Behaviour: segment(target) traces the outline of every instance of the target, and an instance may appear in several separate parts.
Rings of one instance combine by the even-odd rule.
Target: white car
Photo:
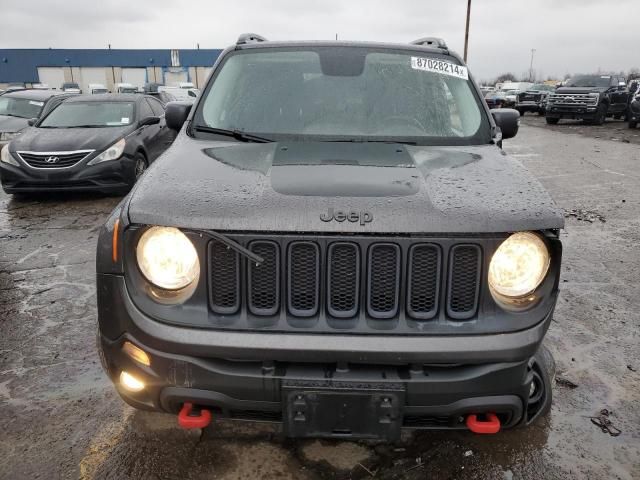
[[[164,92],[169,93],[175,97],[179,101],[185,101],[194,102],[196,98],[200,95],[200,90],[196,88],[169,87],[165,86],[158,86],[158,92]]]
[[[91,94],[98,94],[109,93],[107,88],[102,84],[89,84],[88,87],[88,93]]]
[[[139,89],[135,86],[129,83],[118,83],[115,85],[115,89],[117,93],[138,93]]]
[[[67,93],[74,93],[78,94],[82,93],[79,84],[74,82],[66,82],[61,85],[61,90]]]

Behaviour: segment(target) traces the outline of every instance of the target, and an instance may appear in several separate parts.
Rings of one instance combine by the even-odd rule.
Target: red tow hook
[[[486,413],[486,420],[480,421],[475,414],[468,415],[466,419],[466,426],[473,432],[477,434],[494,434],[499,432],[501,427],[500,421],[496,414],[492,413]]]
[[[182,428],[187,429],[204,428],[210,424],[212,418],[210,410],[205,409],[200,409],[199,414],[195,415],[193,411],[193,404],[191,403],[185,402],[178,415],[178,423]]]

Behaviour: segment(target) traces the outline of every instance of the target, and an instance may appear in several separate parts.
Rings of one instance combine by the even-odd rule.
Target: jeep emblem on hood
[[[333,220],[340,222],[347,220],[354,223],[357,222],[364,226],[366,224],[372,222],[373,216],[370,212],[364,211],[357,212],[355,211],[351,211],[347,212],[339,210],[334,210],[333,208],[329,208],[327,213],[320,214],[320,219],[325,222],[329,222]]]

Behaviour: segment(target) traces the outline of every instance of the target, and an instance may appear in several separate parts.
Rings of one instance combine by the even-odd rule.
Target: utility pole
[[[529,79],[532,83],[534,81],[533,78],[533,65],[534,55],[536,51],[537,50],[532,48],[531,51],[531,57],[529,75]]]
[[[467,62],[468,44],[469,33],[470,19],[471,4],[471,0],[468,0],[467,10],[466,21],[465,35],[464,52],[464,60],[465,64]]]

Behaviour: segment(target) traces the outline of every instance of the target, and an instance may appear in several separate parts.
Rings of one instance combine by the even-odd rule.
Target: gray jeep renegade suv
[[[271,42],[249,33],[219,56],[203,94],[194,104],[172,103],[167,106],[167,124],[180,132],[174,144],[151,167],[111,215],[100,234],[97,255],[99,346],[104,367],[124,400],[135,407],[177,414],[183,428],[202,428],[218,417],[282,423],[286,435],[397,439],[402,428],[465,429],[484,434],[532,422],[550,408],[553,359],[541,345],[557,300],[563,218],[548,194],[529,172],[501,149],[502,140],[517,134],[518,112],[506,108],[490,112],[463,62],[440,39],[426,38],[407,44],[333,42]]]

